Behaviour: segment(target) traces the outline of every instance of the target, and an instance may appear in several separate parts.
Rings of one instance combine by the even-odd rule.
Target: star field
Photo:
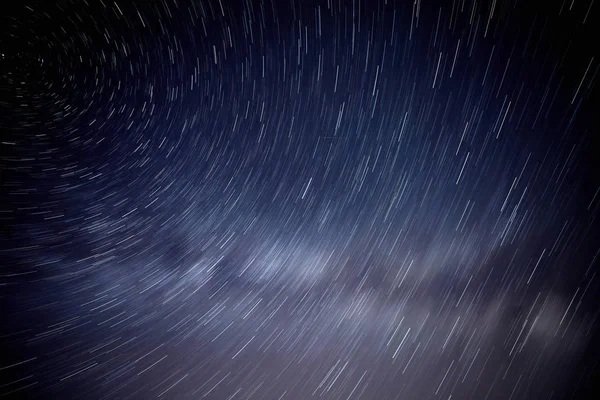
[[[0,283],[2,348],[0,394],[8,398],[143,399],[535,399],[581,398],[590,378],[597,319],[600,189],[596,160],[598,56],[592,33],[598,17],[595,1],[393,1],[60,0],[23,2],[9,6],[0,18],[1,223],[3,232]]]

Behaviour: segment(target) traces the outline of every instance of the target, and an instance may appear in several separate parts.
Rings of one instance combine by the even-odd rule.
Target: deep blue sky
[[[390,1],[126,1],[24,2],[10,7],[1,21],[2,154],[4,262],[0,282],[7,323],[1,328],[9,360],[0,364],[7,378],[0,394],[79,398],[329,398],[557,398],[569,394],[580,395],[596,316],[599,190],[594,142],[599,127],[594,98],[599,63],[592,32],[599,15],[590,1],[529,3],[513,1],[398,2]]]

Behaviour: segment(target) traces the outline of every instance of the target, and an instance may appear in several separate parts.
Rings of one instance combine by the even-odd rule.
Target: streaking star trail
[[[599,127],[597,114],[598,50],[591,38],[599,17],[594,2],[443,1],[105,0],[37,0],[8,6],[0,19],[0,95],[2,200],[0,214],[3,235],[0,293],[2,303],[0,385],[2,398],[137,399],[585,399],[597,368],[597,344],[600,181],[594,145]]]

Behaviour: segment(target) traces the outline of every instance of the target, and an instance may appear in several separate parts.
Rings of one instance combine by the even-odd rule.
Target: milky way
[[[598,313],[596,265],[599,248],[600,181],[593,146],[599,127],[597,114],[598,50],[591,31],[598,22],[598,5],[590,0],[535,3],[520,1],[314,1],[62,0],[20,2],[7,8],[0,19],[2,221],[3,239],[0,280],[2,353],[0,394],[7,397],[107,399],[554,399],[580,396],[591,372],[587,359]]]

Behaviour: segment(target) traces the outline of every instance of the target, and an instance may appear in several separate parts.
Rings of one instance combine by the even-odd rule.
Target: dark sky
[[[0,395],[12,398],[132,399],[540,399],[583,398],[595,361],[599,254],[600,168],[594,147],[598,133],[598,47],[592,31],[600,21],[595,1],[322,1],[61,0],[16,2],[3,10],[0,20],[0,148],[2,245],[0,275],[1,336]]]

